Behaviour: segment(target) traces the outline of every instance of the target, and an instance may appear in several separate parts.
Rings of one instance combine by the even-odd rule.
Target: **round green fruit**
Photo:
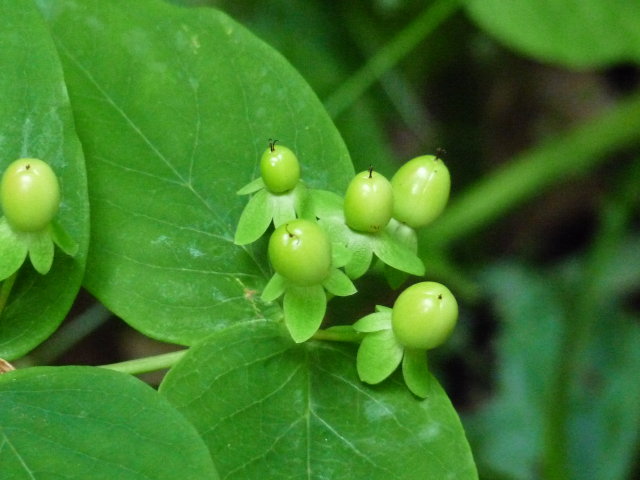
[[[22,232],[35,232],[40,231],[47,227],[58,211],[60,202],[60,192],[58,180],[52,169],[42,160],[30,158],[24,158],[15,161],[8,166],[3,175],[0,187],[0,202],[4,216],[14,230]]]
[[[276,145],[276,141],[270,141],[269,147],[263,154],[260,161],[261,176],[267,188],[270,192],[278,194],[286,192],[294,188],[297,184],[300,178],[300,168],[298,160],[295,154],[287,147],[280,145]]]
[[[450,189],[450,175],[446,166],[440,158],[432,155],[424,155],[413,159],[402,166],[391,179],[391,184],[393,188],[394,202],[393,215],[395,219],[408,225],[413,228],[418,228],[426,226],[439,216],[444,209],[448,200]]]
[[[456,324],[458,316],[458,306],[455,298],[449,289],[440,283],[432,282],[423,282],[413,285],[402,292],[397,299],[392,310],[392,328],[395,336],[399,343],[406,347],[425,350],[439,346],[450,336]]]
[[[303,219],[296,219],[279,226],[270,237],[268,248],[268,254],[275,271],[296,285],[305,286],[318,285],[329,277],[332,262],[330,241],[326,233],[317,223]]]
[[[382,175],[370,169],[369,170],[358,173],[350,183],[346,191],[344,199],[344,211],[346,223],[351,229],[362,232],[374,233],[383,229],[388,223],[392,216],[394,199],[392,186],[388,180]]]

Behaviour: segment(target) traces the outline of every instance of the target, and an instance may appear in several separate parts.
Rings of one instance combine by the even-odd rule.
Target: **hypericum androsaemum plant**
[[[0,2],[4,27],[0,33],[1,158],[18,158],[22,152],[46,160],[60,179],[62,197],[56,217],[82,245],[76,258],[57,254],[48,275],[39,275],[26,264],[12,290],[4,280],[0,290],[0,354],[18,368],[0,376],[0,474],[17,478],[45,473],[55,477],[203,479],[260,479],[341,477],[377,479],[400,478],[477,478],[465,434],[445,392],[431,376],[429,396],[422,401],[393,379],[375,388],[358,380],[356,344],[369,336],[353,329],[351,317],[339,308],[326,309],[333,296],[356,294],[352,280],[368,272],[374,256],[411,274],[423,275],[423,262],[395,233],[405,227],[396,220],[373,219],[374,231],[346,222],[343,197],[355,173],[344,141],[315,94],[283,57],[221,12],[211,9],[181,9],[158,0],[83,0]],[[83,287],[142,335],[187,347],[177,352],[101,367],[27,367],[21,356],[49,337],[66,312],[57,302],[77,285],[87,259]],[[156,391],[129,374],[162,368],[170,369]],[[368,202],[359,192],[350,208],[361,218],[358,202]],[[91,197],[91,249],[89,242],[87,189]],[[40,288],[42,279],[51,279],[56,288]],[[53,319],[31,313],[42,307]],[[277,134],[285,144],[264,141]]]
[[[324,222],[318,223],[314,220],[298,219],[287,222],[276,228],[269,240],[268,255],[275,273],[263,291],[262,299],[271,303],[284,294],[283,308],[284,321],[293,339],[298,343],[310,339],[319,329],[326,311],[325,287],[331,294],[344,296],[354,294],[357,290],[339,267],[353,268],[353,245],[364,237],[368,255],[375,245],[393,246],[402,253],[389,256],[396,265],[403,265],[402,260],[415,253],[415,228],[423,226],[441,212],[448,197],[449,174],[442,161],[432,156],[421,156],[404,164],[396,175],[396,195],[404,200],[413,199],[412,217],[399,215],[411,225],[394,220],[389,235],[382,234],[395,210],[392,184],[381,175],[374,173],[372,168],[356,175],[347,188],[343,204],[343,216],[339,216],[337,197],[327,192],[311,190],[311,211]],[[451,292],[443,285],[433,282],[422,282],[408,288],[398,298],[392,310],[378,306],[378,311],[353,324],[354,331],[365,334],[358,352],[357,368],[361,381],[373,384],[380,383],[392,373],[403,359],[403,372],[406,384],[417,397],[428,397],[429,375],[424,351],[442,344],[454,329],[458,314],[457,303]],[[287,149],[288,168],[267,170],[269,183],[292,188],[299,180],[299,166]],[[273,145],[270,140],[270,150],[262,157],[261,166],[264,175],[263,160],[268,159],[267,165],[280,164],[282,157],[274,158]],[[342,252],[334,257],[330,238],[325,229],[330,232],[333,225],[334,231],[333,244]],[[348,326],[333,328],[333,332],[348,330]],[[357,268],[369,268],[370,256],[365,264]]]

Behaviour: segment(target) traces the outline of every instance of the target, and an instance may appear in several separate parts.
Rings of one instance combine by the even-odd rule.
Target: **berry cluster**
[[[260,177],[239,190],[240,195],[253,194],[241,215],[234,240],[239,246],[250,243],[261,237],[273,222],[274,228],[268,243],[268,257],[275,272],[262,293],[263,301],[274,301],[283,296],[284,322],[295,342],[305,342],[319,330],[325,314],[327,301],[334,295],[347,296],[357,292],[352,282],[368,271],[375,255],[385,266],[385,272],[392,287],[401,284],[408,275],[424,276],[424,266],[417,254],[417,229],[429,225],[443,210],[449,197],[450,179],[448,169],[438,156],[426,155],[415,158],[402,166],[390,181],[372,168],[357,174],[349,184],[343,198],[332,192],[307,188],[300,179],[300,166],[296,155],[289,149],[270,140],[269,146],[260,159]],[[383,381],[401,364],[406,384],[413,393],[422,398],[428,396],[430,377],[424,352],[443,343],[451,333],[457,321],[458,307],[455,298],[445,286],[434,282],[422,282],[411,286],[399,295],[392,309],[381,306],[348,328],[360,334],[361,340],[357,360],[358,373],[362,381],[373,384]]]

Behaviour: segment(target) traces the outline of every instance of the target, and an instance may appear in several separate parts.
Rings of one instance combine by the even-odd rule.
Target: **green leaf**
[[[47,274],[51,268],[54,256],[54,245],[51,236],[50,230],[46,229],[45,231],[30,234],[27,236],[29,245],[29,257],[32,264],[36,271],[41,274]]]
[[[273,215],[273,206],[271,202],[271,196],[266,189],[258,191],[255,195],[250,198],[241,215],[235,232],[234,243],[237,245],[244,245],[255,242],[265,233],[272,221]]]
[[[0,375],[0,462],[3,478],[21,479],[70,478],[139,480],[148,479],[217,479],[218,477],[206,447],[193,427],[161,396],[145,384],[128,375],[91,367],[43,367],[23,369]]]
[[[402,364],[402,371],[404,380],[407,386],[412,393],[421,398],[427,398],[430,394],[433,377],[429,374],[426,351],[413,349],[405,349]]]
[[[351,281],[348,276],[341,271],[335,268],[333,268],[329,277],[323,284],[327,291],[332,294],[338,296],[347,296],[355,294],[357,291],[355,285]]]
[[[283,294],[285,290],[287,283],[286,279],[281,275],[275,272],[264,289],[261,296],[265,302],[273,302]]]
[[[357,369],[359,377],[363,382],[374,384],[380,383],[391,375],[397,368],[400,364],[403,354],[403,348],[397,341],[391,329],[386,329],[368,333],[363,339],[359,347],[357,355]]]
[[[62,199],[56,220],[79,245],[78,254],[73,259],[59,251],[55,253],[52,269],[45,277],[33,270],[27,262],[19,274],[5,308],[0,315],[0,357],[8,359],[18,358],[34,348],[54,332],[66,315],[78,292],[83,275],[89,236],[89,216],[86,181],[82,151],[74,130],[74,122],[61,66],[55,46],[39,12],[30,0],[17,0],[10,2],[0,2],[0,16],[2,23],[0,34],[0,64],[3,70],[0,79],[0,173],[10,163],[18,158],[29,157],[39,158],[48,163],[60,180]],[[0,270],[11,269],[18,263],[17,252],[5,258],[3,250]],[[25,254],[21,248],[18,256]]]
[[[17,271],[23,263],[27,255],[27,248],[25,243],[13,231],[4,217],[0,217],[0,281],[5,279]]]
[[[307,340],[319,329],[326,311],[326,305],[327,301],[325,292],[323,287],[319,285],[308,287],[298,287],[290,285],[285,292],[283,304],[285,320],[285,323],[294,341],[299,343]]]
[[[508,46],[538,59],[580,68],[603,66],[625,61],[640,62],[640,3],[635,0],[564,0],[560,2],[532,0],[472,0],[466,3],[469,14],[482,28]]]
[[[277,138],[294,150],[304,170],[304,181],[309,187],[343,191],[354,172],[345,145],[315,94],[284,58],[227,16],[213,9],[183,9],[156,0],[112,1],[39,0],[60,50],[79,132],[87,158],[92,210],[92,244],[85,286],[110,309],[146,335],[189,345],[223,325],[272,315],[274,306],[264,304],[246,292],[261,291],[269,278],[266,256],[255,248],[233,245],[234,233],[246,199],[236,195],[237,189],[257,177],[258,160],[268,138]]]
[[[208,447],[222,477],[228,480],[241,479],[279,480],[286,478],[326,479],[413,480],[454,478],[460,480],[477,479],[471,454],[457,416],[444,392],[435,380],[429,399],[418,401],[401,382],[394,379],[374,387],[363,384],[356,377],[354,345],[339,345],[313,341],[295,345],[277,325],[263,323],[236,325],[215,333],[191,349],[166,377],[159,391],[197,427]]]
[[[373,313],[363,317],[353,324],[353,327],[356,331],[365,333],[374,332],[386,329],[391,329],[391,311],[378,311],[380,312]]]

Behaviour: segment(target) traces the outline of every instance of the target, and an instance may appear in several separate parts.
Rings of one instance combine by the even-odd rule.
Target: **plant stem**
[[[575,307],[568,317],[571,321],[566,324],[561,348],[563,361],[559,364],[551,388],[551,405],[545,427],[544,467],[546,480],[559,480],[572,477],[568,455],[570,442],[568,430],[568,420],[570,416],[572,396],[585,363],[584,356],[589,344],[594,326],[600,317],[598,313],[602,309],[601,286],[605,282],[609,263],[616,254],[637,202],[637,186],[640,179],[640,162],[636,161],[623,175],[612,198],[608,198],[601,211],[599,230],[596,234],[594,243],[587,257],[582,278],[582,284],[577,286],[578,295],[574,303]]]
[[[62,326],[48,341],[44,343],[35,350],[27,357],[21,359],[21,363],[25,362],[31,364],[50,364],[106,322],[112,313],[99,303],[95,303],[84,312]]]
[[[185,349],[178,351],[152,356],[105,365],[99,367],[134,375],[170,368],[180,361],[189,349]],[[327,330],[319,330],[312,338],[318,340],[358,343],[362,338],[356,331],[346,330],[331,329]]]
[[[188,349],[152,356],[106,365],[100,367],[134,375],[165,369],[172,367],[184,356]]]
[[[383,47],[372,57],[355,73],[336,89],[334,93],[327,98],[324,103],[327,110],[334,119],[350,106],[373,84],[386,72],[392,68],[445,20],[454,13],[462,2],[458,0],[438,0],[432,4],[410,24],[402,30],[387,44]]]
[[[640,139],[640,94],[622,101],[609,111],[569,132],[544,142],[541,146],[521,155],[501,170],[494,172],[459,196],[451,204],[440,219],[422,233],[420,244],[424,246],[437,244],[444,246],[487,225],[525,201],[537,195],[543,190],[571,178],[578,177],[606,159],[606,154]]]
[[[3,281],[0,287],[0,316],[2,313],[7,303],[9,297],[18,275],[18,271],[17,271]]]

